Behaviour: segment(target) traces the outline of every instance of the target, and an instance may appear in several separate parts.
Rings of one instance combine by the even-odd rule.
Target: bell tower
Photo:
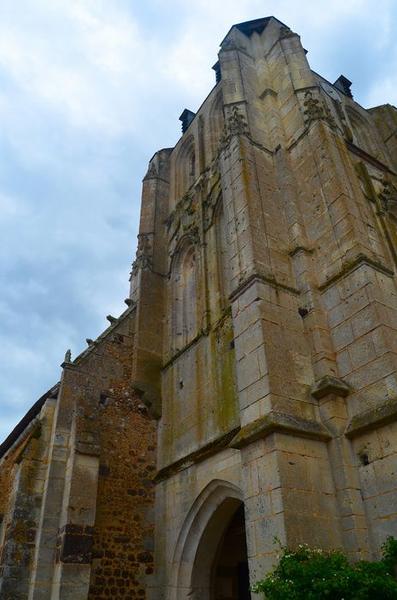
[[[156,493],[158,591],[165,598],[211,598],[218,583],[228,598],[238,598],[238,582],[214,580],[215,567],[234,560],[222,544],[242,514],[250,581],[254,582],[274,564],[274,536],[290,546],[302,542],[325,548],[343,547],[352,559],[374,556],[387,532],[397,529],[391,498],[397,493],[390,480],[391,456],[377,445],[379,435],[395,448],[396,382],[396,269],[394,200],[397,194],[393,140],[388,139],[384,122],[394,122],[397,109],[387,106],[366,110],[353,100],[350,81],[343,74],[333,84],[311,70],[298,34],[272,16],[232,26],[222,42],[216,69],[217,83],[196,114],[186,108],[181,115],[183,134],[175,148],[155,154],[144,182],[141,230],[132,293],[142,314],[142,371],[137,370],[136,385],[144,391],[158,421],[158,467]],[[384,497],[381,510],[375,507],[373,497]],[[199,535],[206,541],[206,556],[202,555]],[[145,279],[159,281],[144,290]],[[216,526],[220,535],[211,537],[210,530]]]

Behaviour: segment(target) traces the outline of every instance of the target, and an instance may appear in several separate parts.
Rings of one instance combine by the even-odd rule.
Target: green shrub
[[[324,551],[317,549],[312,549],[305,545],[300,545],[297,550],[291,551],[283,546],[278,566],[262,580],[252,587],[254,592],[264,592],[266,600],[317,600],[321,599],[344,600],[397,600],[397,582],[396,578],[397,552],[397,540],[389,537],[382,549],[382,559],[377,562],[361,561],[351,564],[343,553],[339,551]]]

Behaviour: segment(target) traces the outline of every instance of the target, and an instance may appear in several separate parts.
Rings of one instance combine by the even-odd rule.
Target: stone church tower
[[[332,84],[310,69],[299,36],[273,17],[234,25],[221,44],[215,85],[196,114],[186,109],[181,116],[183,135],[175,147],[157,151],[144,178],[138,249],[131,275],[131,292],[127,310],[117,319],[109,316],[110,327],[74,361],[66,354],[61,381],[33,406],[1,446],[0,599],[75,600],[118,598],[161,600],[248,600],[248,588],[275,563],[275,536],[288,545],[303,543],[325,548],[341,548],[353,559],[375,557],[387,535],[397,534],[397,110],[389,104],[366,110],[353,100],[350,81],[342,75]]]

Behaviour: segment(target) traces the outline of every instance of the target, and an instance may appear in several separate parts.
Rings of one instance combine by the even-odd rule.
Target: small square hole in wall
[[[179,388],[182,389],[183,389],[184,385],[184,384],[183,380],[180,380],[179,383]]]
[[[101,393],[100,395],[99,404],[102,406],[107,406],[107,405],[109,401],[109,397],[107,393]]]
[[[361,452],[359,455],[359,457],[361,465],[366,466],[370,464],[368,452]]]

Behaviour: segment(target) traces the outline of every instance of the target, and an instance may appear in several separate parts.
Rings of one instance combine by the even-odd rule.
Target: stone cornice
[[[229,297],[230,301],[234,301],[236,299],[249,288],[251,284],[255,282],[259,282],[268,284],[277,289],[283,290],[298,296],[301,293],[297,289],[281,283],[271,276],[267,276],[256,273],[249,275],[249,277],[241,282],[235,290],[233,290]]]
[[[277,432],[298,437],[308,438],[323,441],[327,441],[332,437],[328,430],[319,422],[275,411],[271,412],[248,424],[243,427],[230,443],[230,447],[239,449],[244,447],[257,440],[266,438],[270,434]]]
[[[331,394],[341,397],[346,397],[351,391],[350,386],[342,380],[336,377],[329,375],[325,375],[313,385],[311,393],[314,398],[320,399]]]
[[[178,460],[164,467],[157,472],[153,480],[157,483],[169,478],[181,471],[212,456],[221,450],[229,447],[231,441],[238,433],[241,427],[236,427],[224,434],[185,456]]]
[[[390,277],[393,277],[394,273],[390,268],[384,265],[380,262],[373,259],[363,254],[359,254],[358,256],[350,261],[346,261],[339,272],[329,278],[318,286],[318,290],[322,291],[326,289],[331,285],[349,274],[364,264],[371,267],[380,272]]]
[[[360,413],[352,417],[345,431],[346,438],[354,438],[362,434],[392,422],[397,421],[397,397],[389,400],[374,408]]]
[[[386,165],[351,142],[347,140],[345,140],[346,145],[349,150],[354,154],[358,156],[371,164],[376,167],[380,170],[395,175],[394,171],[393,171]]]

